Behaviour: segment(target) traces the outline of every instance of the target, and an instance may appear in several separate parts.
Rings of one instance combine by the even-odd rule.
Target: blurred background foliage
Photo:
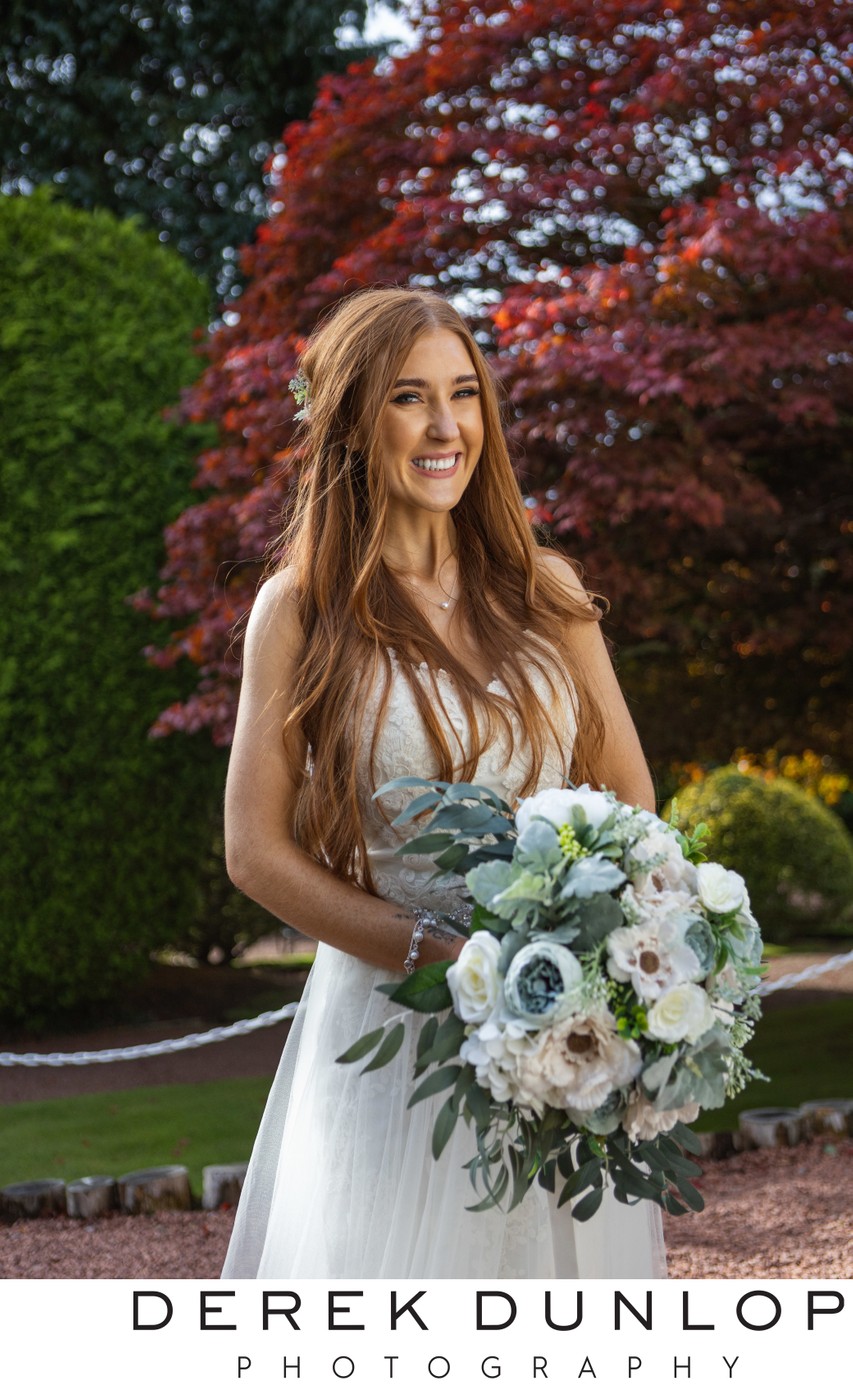
[[[365,19],[367,0],[170,0],[164,2],[95,0],[58,6],[54,0],[5,0],[0,27],[0,153],[4,192],[26,191],[42,183],[55,184],[73,206],[138,216],[208,279],[219,299],[239,292],[238,248],[249,241],[265,215],[264,169],[275,156],[285,124],[309,114],[319,76],[383,50],[367,43],[340,50],[335,35],[342,21],[359,26]]]
[[[0,242],[7,271],[0,334],[0,584],[0,757],[5,793],[0,927],[7,967],[0,985],[0,1017],[27,1025],[97,1007],[157,949],[227,962],[278,923],[231,888],[222,865],[221,796],[239,678],[238,624],[255,595],[263,555],[297,472],[288,382],[304,340],[325,308],[364,283],[435,286],[468,315],[506,393],[509,438],[532,521],[585,565],[587,584],[613,602],[604,626],[664,807],[675,793],[682,813],[712,823],[712,853],[744,873],[769,937],[816,939],[849,928],[850,835],[851,423],[853,392],[851,121],[846,16],[829,0],[780,8],[757,0],[716,0],[702,7],[649,0],[640,13],[612,0],[468,0],[400,5],[415,27],[404,52],[352,37],[368,6],[296,1],[56,5],[11,3],[0,18]]]
[[[0,880],[0,1015],[30,1025],[104,1001],[146,967],[151,949],[173,942],[177,923],[209,916],[210,881],[198,873],[211,850],[213,823],[220,818],[225,755],[206,739],[152,740],[147,733],[164,696],[178,698],[190,689],[185,670],[163,675],[144,661],[141,648],[152,639],[151,625],[128,603],[128,594],[155,575],[162,556],[162,529],[188,502],[191,458],[209,430],[179,428],[161,414],[195,372],[191,340],[205,316],[206,290],[177,254],[160,246],[155,236],[105,211],[81,212],[42,189],[30,197],[0,198],[0,256],[5,267],[0,342],[0,653],[0,764],[3,864]]]

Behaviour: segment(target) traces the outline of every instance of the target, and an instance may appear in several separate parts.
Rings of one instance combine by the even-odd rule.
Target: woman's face
[[[461,499],[482,451],[483,427],[479,382],[469,353],[461,338],[447,328],[424,332],[414,343],[387,398],[379,429],[380,453],[392,504],[446,513]]]

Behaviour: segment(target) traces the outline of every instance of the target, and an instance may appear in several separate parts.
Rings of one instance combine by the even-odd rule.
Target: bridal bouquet
[[[474,1131],[477,1150],[467,1165],[481,1211],[508,1199],[512,1209],[536,1180],[562,1203],[576,1198],[572,1216],[583,1221],[597,1211],[607,1182],[622,1203],[648,1198],[675,1214],[704,1207],[690,1177],[702,1172],[684,1153],[699,1149],[689,1125],[703,1108],[717,1108],[759,1074],[742,1053],[761,1011],[757,994],[762,943],[742,876],[704,858],[705,824],[688,837],[671,822],[587,786],[545,790],[522,801],[516,815],[489,788],[403,777],[377,791],[415,785],[424,789],[394,822],[398,826],[431,809],[427,830],[399,850],[434,855],[438,878],[463,874],[472,906],[470,932],[457,961],[427,965],[380,990],[416,1013],[429,1013],[418,1037],[414,1090],[408,1106],[447,1090],[434,1125],[432,1148],[437,1159],[461,1117]],[[403,1042],[404,1024],[361,1037],[338,1061],[350,1063],[376,1051],[367,1069],[389,1063]]]

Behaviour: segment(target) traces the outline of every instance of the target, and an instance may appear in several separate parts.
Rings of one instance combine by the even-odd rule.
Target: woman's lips
[[[410,460],[410,464],[419,475],[431,479],[439,479],[453,476],[458,472],[461,461],[461,452],[454,455],[455,460],[451,466],[443,466],[439,468],[429,468],[421,466],[414,460]],[[439,460],[440,455],[435,460]],[[446,458],[441,460],[446,462]]]

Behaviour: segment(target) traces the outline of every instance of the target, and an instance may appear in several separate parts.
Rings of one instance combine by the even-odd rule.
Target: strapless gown
[[[376,968],[321,941],[269,1095],[253,1151],[222,1274],[225,1278],[652,1278],[666,1276],[660,1210],[650,1203],[622,1206],[608,1192],[598,1213],[584,1225],[573,1220],[568,1206],[556,1208],[556,1197],[535,1185],[513,1212],[465,1212],[477,1200],[464,1164],[473,1153],[472,1133],[461,1119],[438,1162],[431,1156],[431,1127],[445,1094],[408,1109],[417,1036],[424,1019],[402,1010],[376,989],[378,983],[402,980],[402,958],[399,972]],[[394,855],[403,837],[383,820],[371,798],[367,744],[360,751],[358,771],[365,837],[378,894],[401,904],[458,910],[460,881],[428,886],[435,863],[416,854]],[[436,776],[436,769],[410,687],[394,661],[388,707],[376,752],[376,785],[402,775]],[[512,804],[525,778],[525,739],[516,722],[516,751],[508,759],[505,733],[481,755],[473,781],[489,786]],[[362,1076],[363,1063],[341,1065],[334,1062],[360,1035],[404,1014],[407,1020],[406,1040],[395,1058],[384,1068]],[[435,688],[425,665],[418,672],[434,695],[451,734],[466,744],[465,718],[451,678],[439,671]],[[390,820],[417,791],[401,789],[382,798]],[[535,788],[561,783],[556,747]],[[559,711],[567,747],[575,734],[570,706]],[[501,693],[500,680],[489,687]]]

